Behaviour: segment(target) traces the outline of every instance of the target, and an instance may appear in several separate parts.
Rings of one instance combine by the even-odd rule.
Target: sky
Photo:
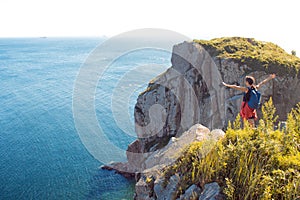
[[[287,51],[295,50],[300,53],[300,32],[298,27],[300,19],[298,0],[251,0],[247,1],[243,0],[182,0],[178,1],[174,0],[171,1],[165,0],[52,0],[0,0],[0,37],[39,37],[43,36],[52,37],[71,36],[69,37],[100,36],[106,36],[110,37],[130,30],[142,28],[161,28],[175,31],[187,36],[192,39],[209,39],[218,37],[231,36],[251,37],[260,40],[273,42],[284,48]]]

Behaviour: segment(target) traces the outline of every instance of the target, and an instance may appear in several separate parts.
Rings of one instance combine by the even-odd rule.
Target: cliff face
[[[272,97],[281,120],[285,120],[286,114],[300,101],[300,76],[296,73],[300,65],[300,60],[296,57],[291,57],[276,45],[258,42],[252,39],[242,38],[222,38],[216,41],[204,41],[184,42],[173,46],[172,65],[168,70],[151,81],[145,91],[138,96],[134,114],[138,139],[129,145],[127,153],[128,163],[116,164],[113,168],[125,172],[142,174],[136,177],[138,182],[136,199],[150,199],[156,199],[160,194],[154,194],[159,180],[159,173],[160,169],[170,164],[170,158],[176,159],[180,151],[191,142],[197,140],[196,131],[190,139],[184,142],[172,143],[175,138],[186,138],[189,129],[195,124],[201,124],[211,129],[224,129],[229,121],[233,121],[239,113],[242,96],[240,92],[222,87],[222,81],[232,84],[244,85],[244,79],[247,74],[255,77],[257,83],[263,80],[271,73],[276,73],[278,77],[260,88],[262,95],[262,103]],[[143,178],[143,174],[154,174],[154,179],[147,183]],[[176,146],[171,151],[167,150],[172,144]],[[204,135],[209,133],[209,131],[201,131]]]
[[[257,83],[265,79],[269,73],[276,73],[278,77],[260,88],[262,99],[262,103],[272,97],[281,120],[285,120],[286,116],[290,109],[296,105],[300,98],[300,87],[299,77],[294,70],[293,66],[285,66],[280,63],[272,62],[272,55],[265,60],[269,60],[270,66],[266,66],[263,61],[254,59],[250,60],[244,55],[240,55],[245,60],[241,60],[233,54],[224,56],[219,49],[214,49],[206,43],[203,49],[200,42],[184,42],[173,47],[172,62],[172,67],[162,74],[150,82],[146,91],[140,94],[137,100],[134,113],[136,126],[136,131],[139,139],[128,147],[130,151],[139,152],[147,152],[152,151],[165,145],[171,137],[177,137],[193,125],[199,123],[204,125],[209,128],[225,128],[229,120],[234,120],[239,113],[242,96],[240,92],[230,89],[226,89],[221,85],[222,81],[233,84],[244,85],[244,79],[246,75],[251,75],[255,77]],[[251,39],[247,39],[241,38],[242,41],[247,40],[249,46],[260,44]],[[132,160],[129,154],[128,160]],[[299,60],[296,56],[295,61]]]
[[[178,136],[196,123],[200,123],[209,128],[221,128],[225,126],[224,99],[223,97],[225,89],[221,86],[222,78],[215,63],[208,53],[198,44],[189,42],[185,42],[173,47],[172,62],[172,66],[164,73],[152,80],[149,85],[146,91],[139,95],[135,108],[135,115],[136,132],[139,138],[141,145],[140,152],[147,152],[163,145],[168,141],[170,137]],[[151,107],[157,108],[156,112],[152,112],[153,116],[151,121]]]

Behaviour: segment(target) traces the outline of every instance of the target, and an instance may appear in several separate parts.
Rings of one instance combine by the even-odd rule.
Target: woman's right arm
[[[243,92],[247,92],[248,90],[248,88],[240,86],[227,84],[223,82],[223,85],[227,87],[235,89]]]
[[[269,81],[275,78],[277,76],[275,74],[271,74],[270,76],[269,74],[269,77],[261,82],[256,86],[258,90],[262,85],[263,85],[267,83]]]

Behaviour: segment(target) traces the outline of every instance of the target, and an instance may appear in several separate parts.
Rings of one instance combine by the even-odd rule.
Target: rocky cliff
[[[271,43],[266,43],[247,38],[222,38],[209,41],[195,40],[174,45],[172,55],[172,66],[165,72],[152,80],[145,91],[139,95],[134,112],[136,128],[138,139],[129,145],[127,153],[128,163],[116,164],[113,168],[133,174],[137,173],[136,199],[169,199],[170,192],[165,195],[159,189],[159,171],[164,167],[172,163],[182,149],[191,142],[199,139],[199,134],[206,135],[210,133],[209,129],[224,129],[229,120],[234,120],[239,111],[241,102],[241,94],[231,89],[226,89],[221,85],[222,81],[233,84],[243,85],[245,75],[253,75],[258,83],[266,78],[269,73],[277,73],[277,78],[260,88],[262,95],[262,102],[266,101],[271,95],[281,120],[285,120],[286,113],[300,101],[300,84],[298,71],[300,64],[299,58],[288,54],[279,47]],[[171,192],[178,182],[177,177],[172,177],[173,184],[167,186]],[[197,124],[201,124],[209,128],[198,127],[190,128]],[[185,142],[175,142],[176,138]],[[145,180],[153,175],[153,180]],[[212,130],[212,136],[216,133]],[[176,199],[173,195],[170,199]],[[215,138],[221,133],[217,132],[216,137]]]
[[[286,115],[290,110],[300,100],[300,89],[299,74],[296,74],[296,70],[300,63],[297,57],[291,59],[279,46],[267,44],[251,51],[258,51],[261,57],[266,57],[265,60],[261,60],[252,55],[247,55],[243,48],[249,49],[253,46],[258,46],[265,43],[255,41],[254,39],[238,38],[225,38],[218,40],[219,44],[200,41],[190,42],[184,42],[180,44],[174,45],[172,59],[172,67],[162,74],[151,81],[147,89],[139,95],[135,108],[135,113],[136,131],[139,139],[132,144],[128,148],[130,152],[149,152],[167,144],[170,138],[178,136],[195,124],[200,123],[211,129],[214,128],[224,128],[229,120],[234,120],[239,111],[242,98],[240,93],[231,89],[225,89],[221,84],[222,81],[234,84],[243,85],[245,75],[253,75],[258,83],[267,77],[269,73],[277,73],[277,78],[265,85],[260,89],[262,94],[262,103],[271,96],[277,109],[281,120],[285,119]],[[278,53],[289,61],[284,62],[278,59],[272,52]],[[214,47],[223,45],[223,51]],[[131,158],[129,153],[128,160],[139,160]],[[244,48],[238,46],[241,42]],[[153,117],[151,120],[151,112]]]

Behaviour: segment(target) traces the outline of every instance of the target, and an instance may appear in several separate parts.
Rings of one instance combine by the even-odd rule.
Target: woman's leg
[[[255,127],[255,120],[253,118],[249,118],[248,121],[250,126],[253,128]]]

